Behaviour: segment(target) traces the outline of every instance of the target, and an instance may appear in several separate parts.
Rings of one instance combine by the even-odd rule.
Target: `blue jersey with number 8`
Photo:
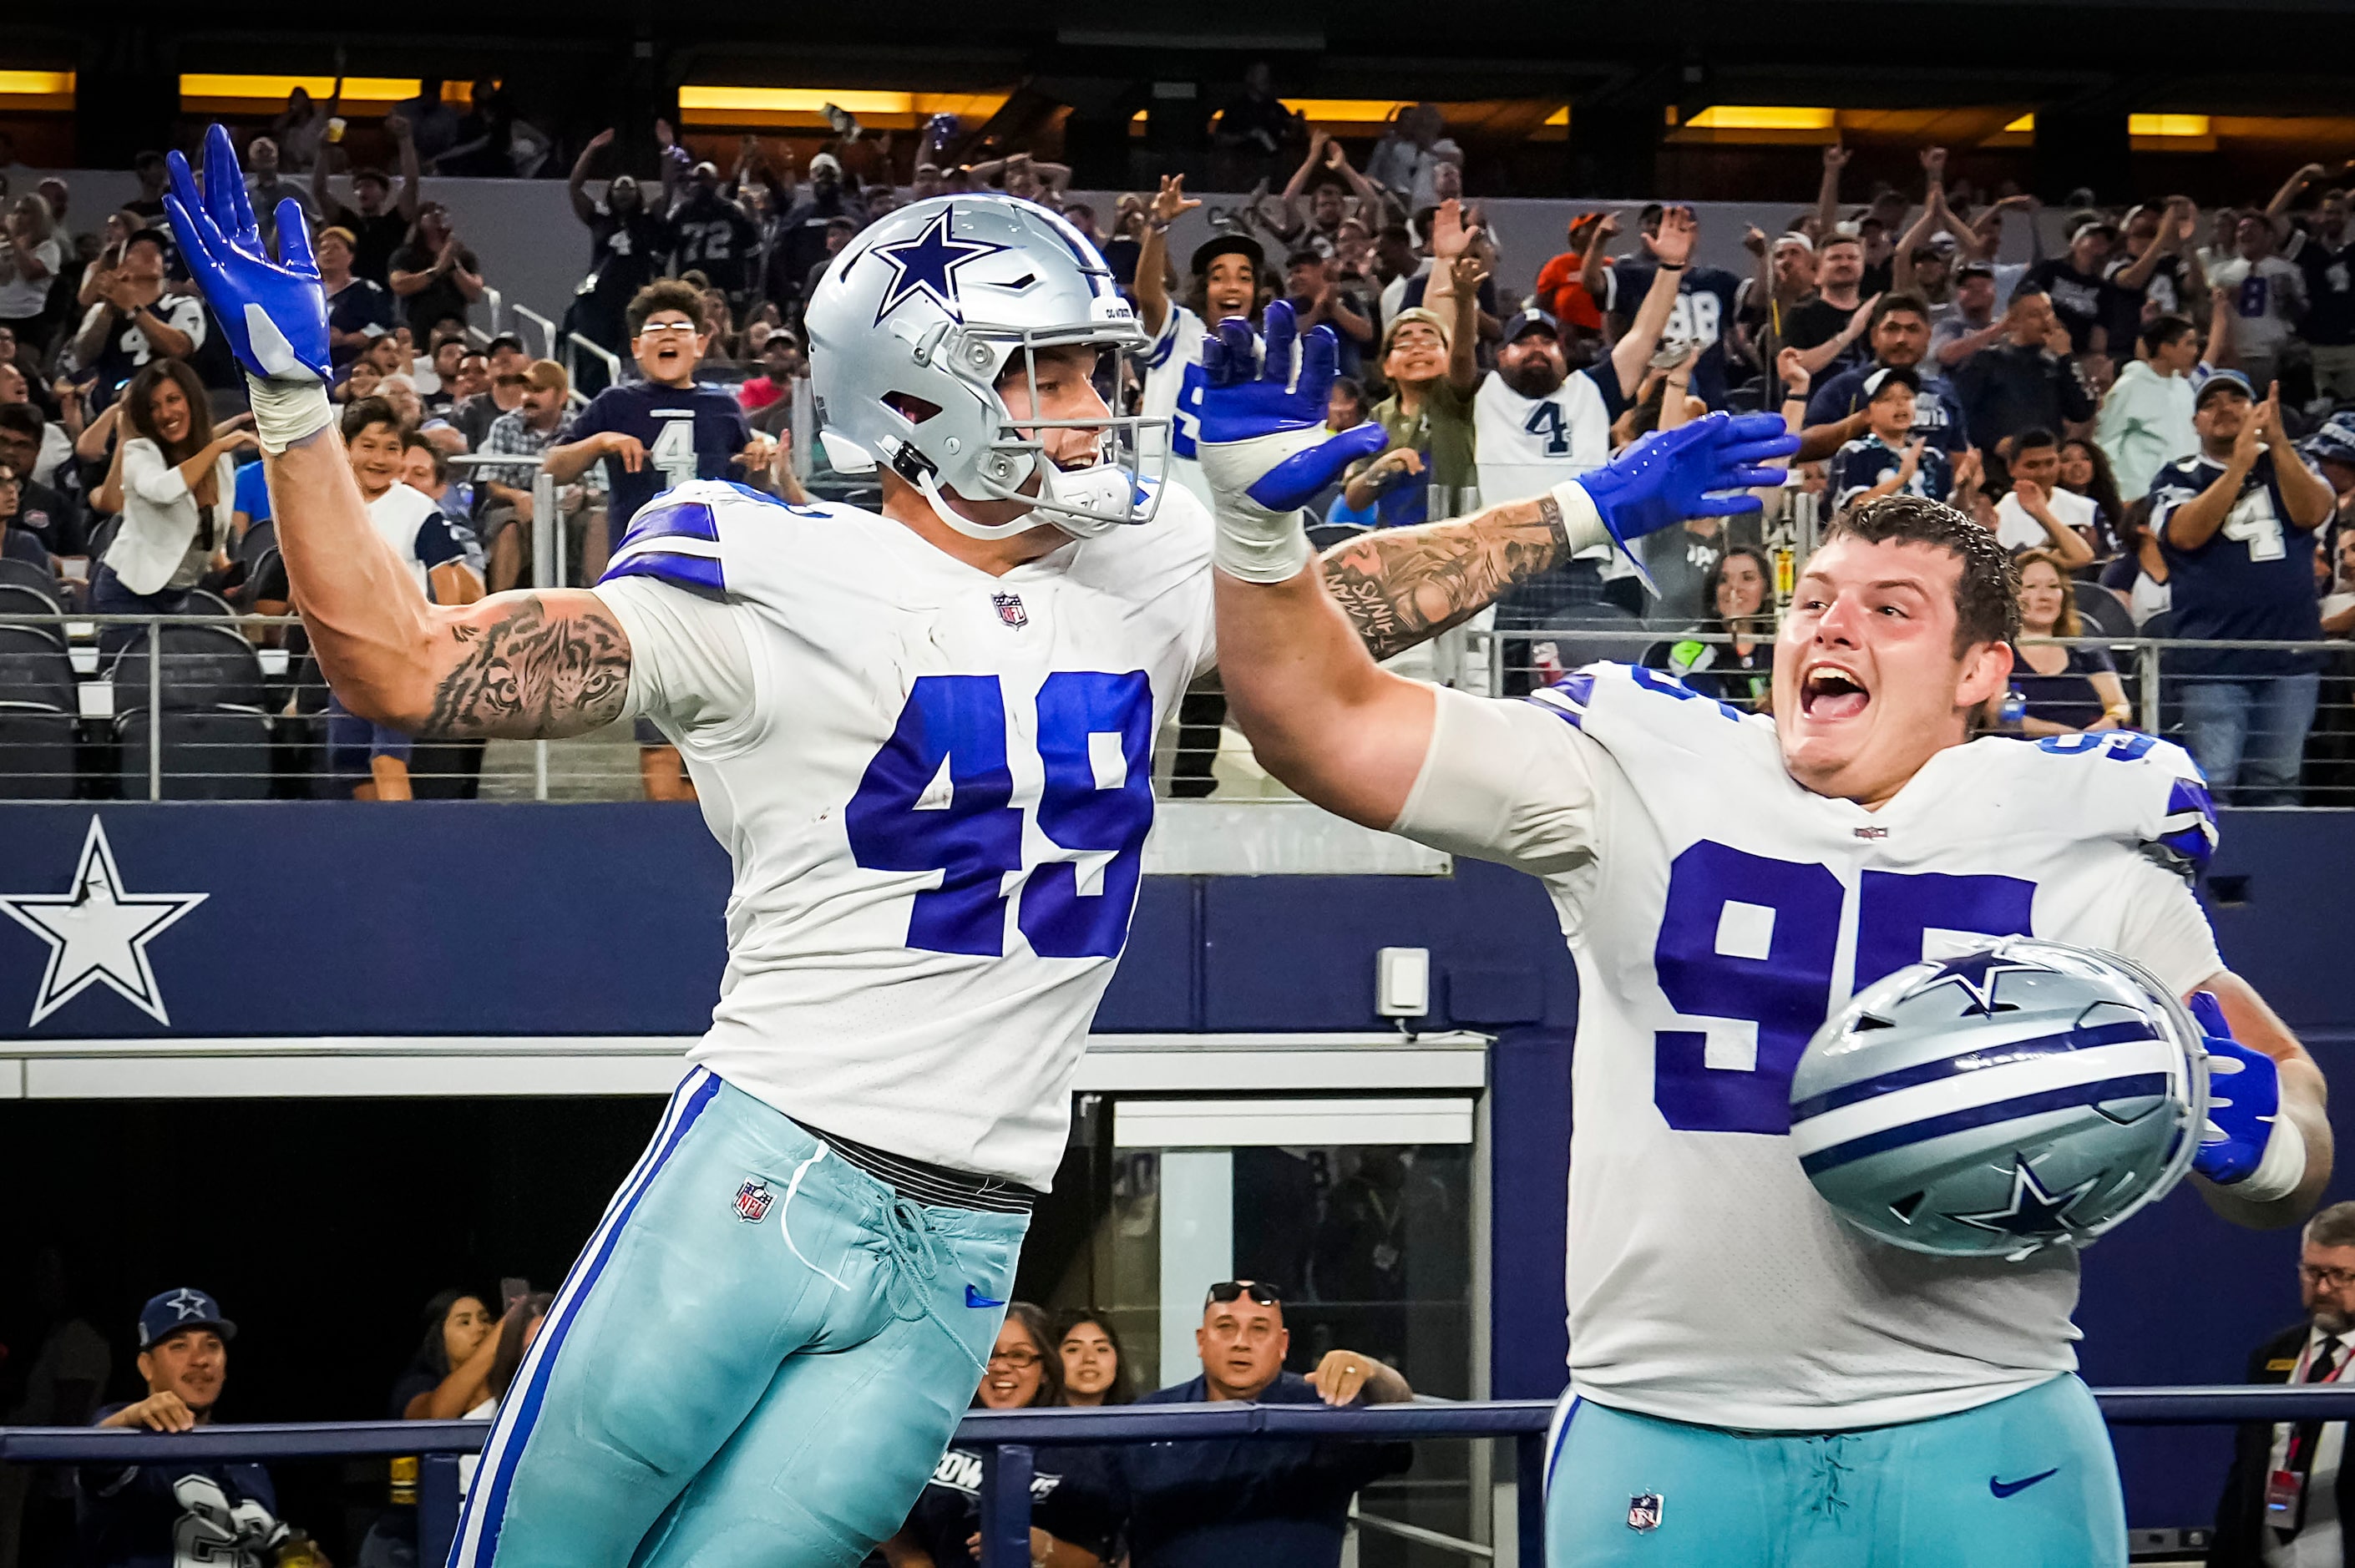
[[[2206,860],[2213,815],[2191,760],[2176,746],[2124,731],[2024,743],[1995,736],[1939,752],[1879,811],[1806,791],[1785,770],[1774,723],[1697,695],[1660,671],[1597,664],[1523,702],[1487,701],[1444,690],[1428,760],[1395,830],[1441,848],[1518,864],[1547,882],[1579,967],[1581,1014],[1574,1056],[1568,1290],[1573,1387],[1604,1404],[1675,1420],[1759,1430],[1830,1430],[1927,1418],[1987,1403],[2072,1369],[2076,1261],[2059,1248],[2019,1264],[1927,1257],[1874,1241],[1838,1220],[1804,1175],[1788,1137],[1788,1086],[1800,1054],[1833,1007],[1877,978],[1989,936],[2030,934],[2125,953],[2184,991],[2222,967],[2182,870]]]
[[[712,1027],[691,1058],[806,1124],[893,1152],[1045,1188],[1062,1155],[1071,1075],[1134,910],[1153,811],[1152,740],[1175,699],[1212,661],[1208,514],[1173,486],[1153,523],[1073,543],[998,577],[959,563],[897,523],[844,505],[788,506],[723,483],[691,482],[639,515],[598,588],[632,641],[631,712],[651,717],[681,748],[711,828],[734,858],[727,972]]]

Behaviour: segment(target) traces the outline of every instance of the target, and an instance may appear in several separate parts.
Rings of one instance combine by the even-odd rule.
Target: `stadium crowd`
[[[1379,420],[1391,441],[1319,503],[1323,539],[1458,514],[1595,465],[1627,443],[1718,408],[1780,408],[1805,441],[1792,488],[1747,528],[1699,519],[1625,556],[1578,561],[1508,599],[1497,629],[1668,630],[1647,657],[1732,701],[1755,703],[1796,519],[1897,491],[1952,501],[2020,556],[2033,634],[2167,637],[2202,644],[2347,638],[2355,619],[2355,251],[2346,193],[2308,164],[2258,204],[2202,213],[2182,196],[2116,209],[2079,192],[2057,230],[2034,199],[1950,183],[1943,149],[1923,148],[1919,187],[1844,191],[1845,149],[1825,150],[1818,199],[1774,236],[1750,227],[1742,273],[1700,264],[1695,213],[1671,206],[1581,214],[1523,298],[1501,294],[1497,248],[1436,105],[1403,110],[1362,162],[1282,104],[1259,69],[1212,128],[1218,176],[1252,186],[1188,255],[1170,251],[1171,224],[1200,203],[1178,177],[1097,209],[1070,195],[1071,169],[1014,149],[964,162],[953,117],[904,147],[850,127],[805,164],[748,134],[724,170],[658,122],[653,177],[623,168],[612,132],[590,139],[568,173],[589,261],[562,326],[606,350],[627,385],[722,389],[726,441],[655,452],[596,412],[609,359],[583,352],[570,370],[491,327],[482,261],[431,193],[427,171],[546,163],[548,143],[485,98],[464,116],[423,96],[387,120],[398,166],[342,169],[307,98],[245,147],[256,215],[290,197],[309,216],[330,301],[337,399],[386,431],[387,527],[439,592],[496,591],[532,578],[536,473],[552,477],[565,581],[592,580],[653,482],[723,474],[789,495],[841,493],[812,430],[799,313],[827,262],[853,235],[911,199],[994,189],[1054,207],[1099,246],[1156,342],[1115,374],[1124,400],[1175,420],[1173,471],[1199,485],[1188,430],[1201,323],[1280,299],[1342,340],[1332,421]],[[80,214],[56,178],[8,204],[0,265],[0,553],[44,574],[61,609],[123,615],[282,608],[287,599],[233,362],[179,267],[163,215],[161,158],[140,158],[141,196],[112,215]],[[2289,805],[2345,788],[2355,751],[2350,668],[2309,651],[2222,646],[2169,652],[2165,710],[2226,800]],[[1991,724],[2034,736],[2137,725],[2147,694],[2102,649],[2023,648],[2018,686]],[[400,737],[348,736],[332,792],[400,798]],[[687,794],[676,758],[649,732],[641,755],[650,796]],[[1534,639],[1508,645],[1537,674],[1578,657],[1576,645]],[[1217,723],[1213,697],[1188,706],[1196,734]]]
[[[1034,1475],[1030,1561],[1054,1568],[1188,1568],[1242,1560],[1280,1568],[1319,1568],[1338,1562],[1355,1494],[1412,1466],[1412,1446],[1291,1440],[1249,1445],[1220,1441],[1042,1448]],[[1360,1350],[1330,1348],[1304,1374],[1284,1368],[1292,1347],[1281,1288],[1266,1281],[1228,1280],[1207,1287],[1198,1340],[1201,1373],[1166,1389],[1143,1390],[1109,1314],[1089,1308],[1053,1316],[1028,1302],[1013,1302],[969,1403],[986,1410],[1240,1401],[1346,1406],[1410,1401],[1415,1393],[1396,1368]],[[288,1568],[328,1568],[328,1554],[282,1507],[265,1463],[94,1464],[41,1474],[0,1467],[0,1561],[36,1567],[128,1568],[196,1560]],[[204,1289],[177,1286],[147,1300],[136,1324],[138,1399],[107,1401],[112,1361],[104,1334],[69,1312],[52,1321],[13,1420],[179,1434],[212,1425],[225,1400],[238,1327]],[[424,1304],[419,1342],[370,1419],[490,1422],[508,1400],[559,1298],[509,1279],[498,1297],[453,1287]],[[868,1557],[866,1568],[968,1568],[978,1560],[983,1459],[976,1448],[957,1445],[945,1453],[903,1526]],[[415,1568],[419,1559],[421,1462],[412,1456],[389,1460],[345,1558],[361,1568]],[[475,1459],[458,1460],[461,1497],[475,1484]],[[185,1555],[192,1531],[207,1554]]]

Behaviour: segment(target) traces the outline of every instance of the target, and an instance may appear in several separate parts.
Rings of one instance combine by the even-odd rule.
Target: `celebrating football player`
[[[2137,734],[1971,741],[1977,715],[2006,690],[2018,620],[2013,571],[1990,533],[1935,501],[1895,495],[1843,514],[1803,571],[1775,652],[1772,717],[1742,715],[1649,670],[1601,663],[1521,701],[1490,701],[1394,678],[1368,659],[1309,554],[1296,509],[1344,461],[1318,425],[1332,353],[1311,335],[1295,376],[1291,335],[1271,318],[1263,366],[1248,326],[1230,322],[1206,354],[1199,455],[1217,500],[1218,630],[1225,690],[1263,764],[1295,789],[1354,821],[1540,875],[1554,899],[1581,974],[1568,1275],[1572,1381],[1550,1462],[1549,1560],[1561,1564],[1870,1563],[1951,1568],[2124,1564],[2127,1554],[2120,1486],[2099,1412],[2073,1372],[2074,1252],[2046,1246],[2016,1262],[1902,1251],[1841,1222],[1808,1182],[1789,1136],[1794,1065],[1837,1001],[1968,935],[2030,935],[2124,954],[2179,994],[2208,991],[2212,1125],[2192,1167],[2212,1208],[2247,1225],[2286,1225],[2312,1207],[2332,1164],[2319,1071],[2255,991],[2226,969],[2188,880],[2212,847],[2214,817],[2198,771],[2179,747]],[[1621,542],[1697,516],[1755,510],[1765,459],[1792,450],[1774,416],[1713,416],[1636,446],[1606,467],[1550,492],[1573,542]]]

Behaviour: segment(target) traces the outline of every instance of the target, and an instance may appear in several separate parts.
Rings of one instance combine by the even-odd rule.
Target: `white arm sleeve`
[[[2120,953],[2147,969],[2179,997],[2197,988],[2225,969],[2206,916],[2188,883],[2181,876],[2151,861],[2137,857],[2113,894],[2126,908],[2119,933]]]
[[[1438,688],[1432,740],[1413,789],[1391,831],[1445,852],[1495,861],[1543,876],[1569,871],[1593,860],[1597,837],[1599,748],[1564,718],[1532,703],[1483,698]]]
[[[640,576],[605,581],[592,590],[621,624],[631,643],[631,687],[623,716],[653,718],[684,746],[708,756],[740,750],[761,735],[760,683],[746,620],[751,612],[736,603],[719,603]]]

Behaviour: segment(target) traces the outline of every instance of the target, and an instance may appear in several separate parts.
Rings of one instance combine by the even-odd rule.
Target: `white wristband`
[[[1252,506],[1222,502],[1218,508],[1213,553],[1214,565],[1231,576],[1255,584],[1275,584],[1291,580],[1307,565],[1315,553],[1305,533],[1305,511],[1273,513]]]
[[[1618,547],[1603,521],[1598,509],[1588,493],[1573,480],[1555,484],[1549,493],[1561,510],[1561,524],[1566,538],[1565,556],[1573,556],[1598,545]]]
[[[2268,1202],[2289,1197],[2303,1181],[2307,1172],[2307,1151],[2304,1138],[2295,1122],[2277,1112],[2258,1167],[2242,1181],[2221,1189],[2254,1202]]]
[[[335,422],[336,413],[324,385],[314,380],[295,381],[257,377],[248,374],[247,384],[258,443],[266,454],[276,455]]]

